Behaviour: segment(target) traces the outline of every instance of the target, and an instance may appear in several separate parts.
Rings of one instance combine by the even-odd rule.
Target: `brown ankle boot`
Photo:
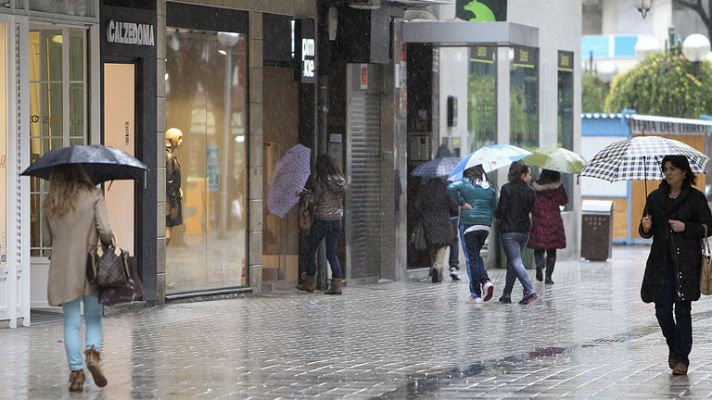
[[[341,278],[333,278],[331,281],[330,287],[323,293],[327,294],[336,295],[341,295],[342,293],[341,287],[342,283],[342,282]]]
[[[100,353],[92,346],[91,348],[85,351],[87,367],[91,374],[95,384],[99,387],[105,387],[108,383],[108,382],[101,368],[100,361]]]
[[[313,292],[314,290],[315,276],[311,276],[306,274],[304,272],[302,276],[303,282],[297,285],[296,288],[301,291]]]
[[[70,383],[69,390],[77,392],[83,391],[83,386],[85,379],[85,375],[83,370],[79,370],[70,372],[69,383]]]

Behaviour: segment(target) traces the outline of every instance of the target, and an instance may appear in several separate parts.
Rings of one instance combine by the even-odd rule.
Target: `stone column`
[[[156,39],[157,66],[156,70],[157,76],[157,107],[156,111],[157,117],[157,183],[156,187],[157,193],[157,232],[156,255],[157,275],[156,279],[157,293],[156,303],[161,304],[165,303],[166,287],[166,277],[165,273],[166,267],[165,208],[166,181],[165,176],[165,151],[162,151],[165,143],[166,119],[166,105],[165,82],[166,60],[165,36],[166,30],[166,0],[156,0],[157,16]]]

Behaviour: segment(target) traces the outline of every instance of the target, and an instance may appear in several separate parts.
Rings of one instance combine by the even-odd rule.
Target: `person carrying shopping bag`
[[[461,208],[459,224],[459,229],[462,235],[464,246],[464,252],[468,259],[466,265],[470,281],[468,302],[480,303],[491,299],[494,287],[489,277],[482,258],[480,252],[489,234],[496,204],[496,192],[488,183],[481,165],[477,165],[464,171],[462,180],[450,184],[448,188],[452,197]]]
[[[507,257],[507,267],[505,287],[499,301],[503,303],[511,303],[511,294],[516,278],[522,284],[524,292],[523,297],[519,303],[525,305],[537,299],[537,295],[534,290],[528,274],[523,263],[522,255],[528,240],[531,224],[529,215],[535,202],[535,192],[529,185],[531,178],[531,170],[527,164],[517,161],[511,164],[508,175],[508,183],[502,187],[495,215],[499,223],[499,227],[501,242]]]
[[[52,247],[48,281],[48,303],[53,306],[63,306],[64,341],[70,372],[69,391],[82,391],[85,379],[81,357],[80,312],[80,303],[84,303],[84,318],[86,326],[86,342],[85,349],[86,363],[95,383],[99,387],[105,387],[108,382],[101,368],[100,353],[102,349],[102,307],[98,300],[98,286],[87,281],[86,268],[89,251],[96,248],[99,240],[107,246],[112,243],[112,233],[103,193],[93,185],[80,164],[68,164],[53,168],[49,181],[49,190],[43,204],[43,240],[45,245]]]
[[[545,266],[545,284],[554,284],[552,277],[556,261],[556,250],[566,248],[566,237],[560,207],[568,204],[568,197],[562,184],[560,172],[544,169],[540,174],[539,179],[533,184],[536,194],[534,205],[531,212],[532,216],[532,225],[531,232],[527,246],[534,249],[534,256],[536,267],[536,279],[541,282],[543,278],[543,271]]]
[[[316,252],[321,241],[326,240],[326,255],[332,274],[330,285],[325,294],[342,295],[342,277],[337,252],[337,242],[342,229],[343,207],[343,202],[346,186],[346,181],[335,161],[327,154],[320,154],[317,158],[315,166],[316,172],[308,181],[308,200],[314,204],[314,219],[306,239],[307,245],[307,270],[303,275],[303,282],[295,286],[298,290],[310,292],[314,291],[316,268]]]

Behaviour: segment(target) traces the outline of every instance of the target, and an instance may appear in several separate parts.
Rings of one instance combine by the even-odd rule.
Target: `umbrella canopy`
[[[582,170],[581,176],[597,178],[610,181],[662,179],[661,166],[662,159],[667,155],[682,155],[687,157],[693,172],[702,174],[710,161],[707,156],[688,145],[679,141],[655,136],[638,136],[633,138],[612,143],[597,153],[594,157]]]
[[[578,154],[569,150],[562,148],[558,148],[548,149],[540,148],[533,151],[533,154],[524,158],[523,161],[528,163],[546,169],[566,173],[579,174],[586,164],[585,159]]]
[[[450,173],[448,180],[455,181],[462,179],[464,170],[481,164],[485,172],[490,172],[500,168],[508,167],[512,162],[521,160],[523,158],[532,154],[532,153],[524,149],[515,146],[504,144],[486,145],[473,153],[466,155]]]
[[[148,167],[133,156],[119,149],[100,145],[76,145],[74,146],[56,148],[44,154],[24,171],[21,175],[38,177],[44,179],[48,179],[52,170],[57,166],[71,164],[81,164],[92,182],[96,184],[111,180],[138,179],[144,177]]]
[[[446,157],[442,158],[437,158],[417,166],[411,173],[412,176],[429,177],[444,177],[449,175],[452,170],[456,167],[460,159],[456,157]]]
[[[276,164],[273,173],[268,182],[267,205],[270,212],[282,218],[286,215],[288,211],[298,203],[299,199],[297,193],[302,191],[311,173],[310,161],[311,155],[311,151],[308,147],[298,144],[289,149]]]

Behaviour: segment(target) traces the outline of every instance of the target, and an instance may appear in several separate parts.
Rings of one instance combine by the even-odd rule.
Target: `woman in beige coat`
[[[86,325],[86,352],[87,366],[97,386],[104,387],[108,383],[100,368],[100,353],[102,346],[102,307],[98,301],[98,287],[88,282],[86,276],[86,265],[89,250],[96,248],[99,239],[107,245],[112,242],[112,233],[102,192],[93,186],[83,168],[78,165],[67,165],[54,168],[50,176],[49,191],[44,203],[43,236],[44,244],[52,247],[48,285],[48,297],[50,305],[63,307],[64,325],[64,340],[70,371],[70,391],[82,391],[85,378],[81,359],[80,314],[80,302],[84,301],[84,317]]]

